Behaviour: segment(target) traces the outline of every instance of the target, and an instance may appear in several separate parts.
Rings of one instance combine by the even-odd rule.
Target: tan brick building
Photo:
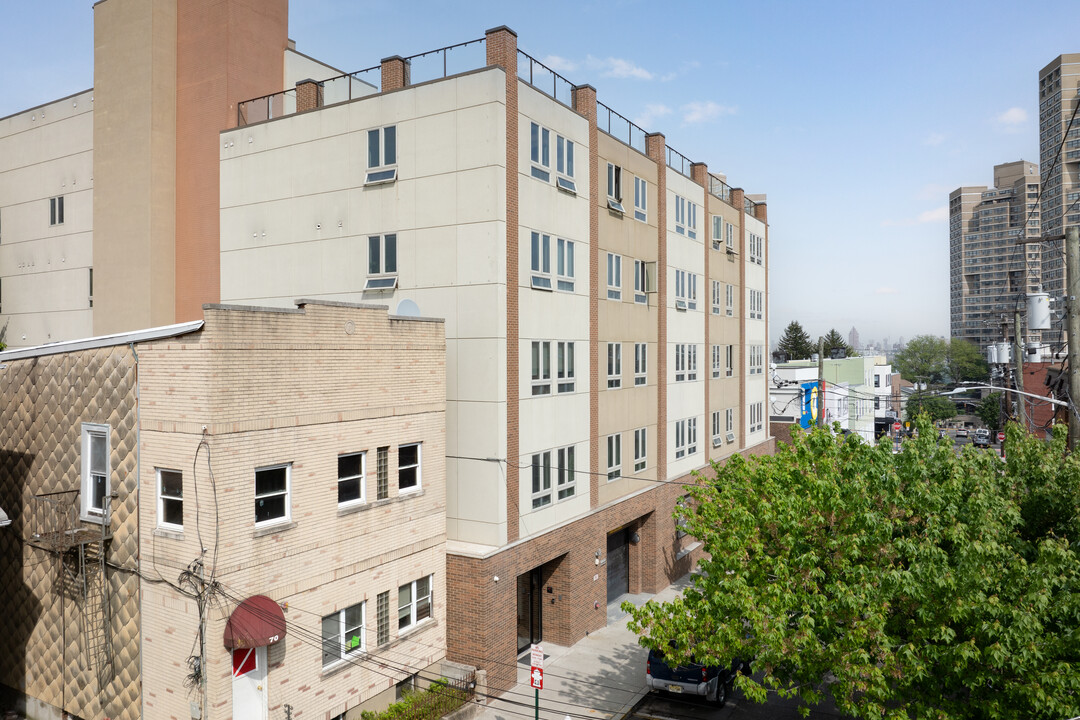
[[[285,704],[321,718],[386,705],[400,682],[444,673],[446,627],[445,520],[445,341],[442,321],[390,316],[384,307],[300,300],[294,309],[205,306],[205,321],[0,354],[0,496],[14,523],[0,533],[0,577],[18,600],[0,623],[15,645],[0,661],[0,682],[23,691],[42,718],[63,710],[83,718],[192,717],[204,704],[200,681],[189,693],[184,682],[200,663],[200,605],[205,607],[205,717],[279,716]]]

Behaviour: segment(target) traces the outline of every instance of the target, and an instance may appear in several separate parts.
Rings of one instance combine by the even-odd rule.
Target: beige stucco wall
[[[93,164],[94,92],[89,90],[0,120],[0,328],[7,328],[3,339],[11,349],[92,335],[92,311],[88,297],[93,248]],[[50,225],[50,198],[64,197],[64,223]]]
[[[753,433],[749,433],[749,411],[743,407],[742,432],[746,438],[746,445],[751,446],[764,441],[768,435],[768,411],[767,382],[770,359],[768,342],[767,321],[768,296],[765,292],[766,314],[764,319],[749,319],[749,289],[766,291],[768,251],[766,247],[763,264],[759,265],[750,261],[749,244],[749,236],[751,232],[763,238],[766,238],[766,226],[762,221],[743,212],[746,244],[740,260],[745,263],[745,285],[741,297],[745,322],[745,346],[758,345],[764,347],[763,373],[749,376],[749,351],[744,352],[741,365],[746,387],[746,405],[761,401],[765,413],[761,430]]]
[[[740,406],[739,389],[745,377],[740,359],[745,353],[740,336],[740,319],[744,306],[740,275],[740,264],[744,259],[739,252],[739,228],[744,212],[715,197],[708,197],[710,213],[708,228],[710,249],[712,245],[712,215],[719,216],[725,225],[734,225],[735,254],[729,254],[726,249],[726,237],[721,243],[720,250],[711,250],[710,273],[708,284],[709,301],[708,316],[710,343],[709,355],[710,401],[706,418],[709,458],[714,460],[724,458],[738,451],[743,430],[741,423],[743,412]],[[720,412],[723,441],[721,446],[715,448],[712,438],[712,414],[715,410]],[[723,346],[734,345],[734,375],[729,378],[725,376]],[[712,379],[712,345],[721,345],[721,378]],[[730,408],[733,412],[735,440],[729,443],[724,430],[725,411]],[[720,314],[712,313],[712,281],[721,282]],[[731,316],[727,315],[725,289],[728,284],[733,287],[733,307]]]
[[[170,324],[174,317],[176,130],[176,0],[105,0],[94,5],[94,53],[95,103],[93,131],[95,193],[93,201],[96,242],[93,249],[95,305],[93,333],[99,335]]]
[[[283,703],[320,716],[340,714],[377,695],[407,675],[441,660],[445,653],[445,345],[442,322],[389,318],[385,310],[310,304],[301,311],[209,308],[202,333],[139,345],[142,404],[141,513],[144,574],[176,582],[180,571],[207,547],[203,561],[230,597],[211,610],[207,646],[211,716],[227,716],[232,712],[231,659],[221,640],[225,623],[237,600],[261,593],[288,605],[286,638],[269,649],[268,699],[271,716],[281,715]],[[145,692],[148,717],[187,717],[189,697],[178,689],[198,626],[194,604],[166,585],[144,583]],[[319,643],[322,616],[365,601],[367,654],[324,671]],[[254,526],[254,468],[291,462],[290,522],[266,528]],[[396,627],[398,586],[428,575],[434,578],[432,619],[400,637]],[[184,525],[181,532],[160,530],[155,499],[157,467],[182,471],[184,486]],[[337,503],[337,456],[366,452],[366,503],[341,509]],[[401,493],[397,486],[398,445],[422,442],[420,491]],[[391,596],[391,645],[377,649],[376,596],[385,591]],[[376,448],[389,446],[389,499],[376,501]]]

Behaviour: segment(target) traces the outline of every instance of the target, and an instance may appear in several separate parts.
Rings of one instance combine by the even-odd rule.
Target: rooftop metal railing
[[[598,108],[597,119],[598,127],[609,135],[644,154],[646,153],[646,144],[645,137],[648,133],[630,120],[598,100],[597,104]]]
[[[714,196],[730,204],[731,202],[731,187],[721,179],[710,173],[708,176],[708,191]]]
[[[480,38],[410,56],[404,59],[410,66],[410,85],[447,77],[451,75],[486,66],[486,38]]]
[[[667,148],[667,165],[672,169],[687,177],[692,179],[690,167],[692,163],[688,158],[669,146]]]
[[[755,213],[756,206],[757,204],[748,198],[744,197],[744,209],[746,213],[752,216],[756,216]]]
[[[518,49],[518,77],[552,98],[570,108],[573,108],[572,90],[574,86],[571,82],[546,65]]]

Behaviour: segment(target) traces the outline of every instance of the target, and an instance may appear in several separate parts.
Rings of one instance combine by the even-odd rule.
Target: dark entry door
[[[518,653],[529,649],[531,644],[541,642],[542,632],[541,568],[536,568],[517,577],[517,621]]]
[[[628,530],[621,530],[607,536],[607,600],[609,604],[628,591],[629,585],[628,538]]]

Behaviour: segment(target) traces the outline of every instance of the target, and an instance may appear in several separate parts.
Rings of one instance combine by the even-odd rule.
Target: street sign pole
[[[539,720],[539,689],[535,689],[535,720]]]

